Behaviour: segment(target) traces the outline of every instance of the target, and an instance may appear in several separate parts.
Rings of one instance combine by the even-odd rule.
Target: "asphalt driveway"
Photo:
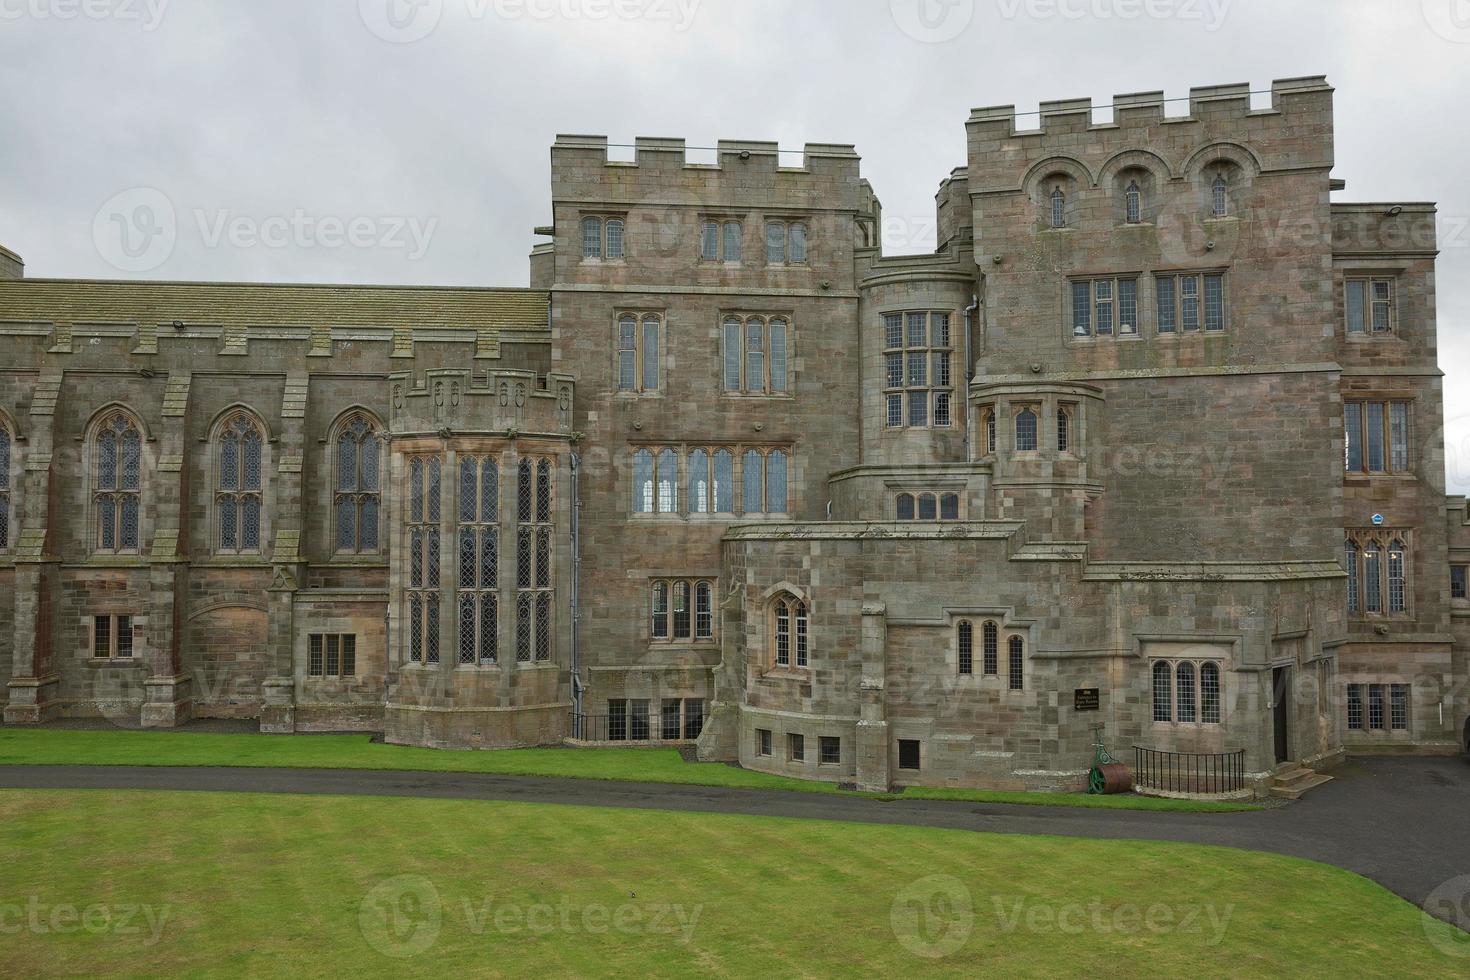
[[[1418,906],[1445,881],[1470,874],[1470,764],[1456,758],[1376,758],[1351,760],[1333,772],[1335,778],[1296,803],[1262,811],[1235,813],[1179,813],[911,800],[884,801],[828,794],[482,774],[381,771],[233,768],[44,766],[0,766],[0,788],[184,790],[453,798],[727,813],[926,826],[996,833],[1020,833],[1116,839],[1148,839],[1210,844],[1279,853],[1317,860],[1363,874]]]

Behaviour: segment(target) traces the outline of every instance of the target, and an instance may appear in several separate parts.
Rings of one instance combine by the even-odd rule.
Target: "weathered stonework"
[[[450,748],[601,742],[695,742],[702,757],[876,790],[907,785],[1079,788],[1091,760],[1094,725],[1127,762],[1131,746],[1195,753],[1243,752],[1250,780],[1260,788],[1282,761],[1328,767],[1346,751],[1454,752],[1470,738],[1470,599],[1451,597],[1450,564],[1470,564],[1470,520],[1462,500],[1446,500],[1434,304],[1434,207],[1332,203],[1332,91],[1320,77],[1275,82],[1271,107],[1253,110],[1244,87],[1194,89],[1185,115],[1168,116],[1158,92],[1117,97],[1112,123],[1095,124],[1087,102],[1047,102],[1030,130],[1006,107],[972,112],[966,160],[939,187],[935,253],[885,257],[877,244],[882,210],[851,147],[811,143],[796,161],[769,143],[720,141],[713,164],[689,163],[682,140],[639,139],[631,162],[611,161],[605,137],[560,136],[552,148],[552,221],[531,254],[531,290],[122,283],[23,279],[20,259],[0,248],[0,422],[10,437],[9,532],[0,553],[0,672],[7,723],[99,714],[123,725],[174,726],[194,717],[253,717],[267,731],[382,730],[390,741]],[[122,410],[140,431],[137,547],[99,550],[98,424]],[[219,428],[240,411],[260,426],[259,548],[222,549]],[[1379,526],[1407,542],[1402,609],[1346,610],[1343,536]],[[1344,405],[1376,400],[1408,404],[1407,459],[1344,475]],[[1155,277],[1212,275],[1223,282],[1214,320],[1189,329]],[[1348,281],[1392,282],[1392,329],[1349,333]],[[378,483],[344,484],[340,432],[351,418],[370,420]],[[1348,688],[1408,691],[1396,724],[1350,725]],[[1199,674],[1158,713],[1157,663],[1218,669],[1218,699]],[[97,617],[131,617],[131,657],[98,657]],[[370,547],[342,547],[339,511],[370,498],[371,520]],[[316,660],[326,637],[353,636],[353,670],[335,676]],[[1077,328],[1076,283],[1105,280],[1120,293],[1086,293],[1087,331]],[[768,255],[768,222],[778,222],[781,255]],[[490,459],[498,496],[482,497]],[[729,477],[706,468],[728,451]]]

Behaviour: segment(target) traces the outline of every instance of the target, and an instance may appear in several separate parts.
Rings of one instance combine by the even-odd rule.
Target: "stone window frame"
[[[651,443],[630,445],[630,474],[629,515],[637,520],[731,519],[736,516],[752,519],[786,519],[796,512],[796,457],[792,443],[759,444],[745,443]],[[711,468],[710,493],[714,492],[713,466],[720,451],[732,453],[731,512],[691,510],[692,503],[698,495],[690,466],[695,452],[703,452]],[[771,458],[779,455],[784,457],[785,509],[766,510],[772,501]],[[751,453],[759,457],[761,492],[757,510],[747,507],[746,480]],[[665,497],[662,488],[669,484],[669,494]],[[714,502],[706,495],[705,500],[712,507]],[[668,509],[662,506],[666,501],[672,505]]]
[[[1156,269],[1148,276],[1153,292],[1155,339],[1175,339],[1188,335],[1222,335],[1228,332],[1231,312],[1229,270],[1222,267],[1193,269]],[[1192,299],[1194,303],[1194,326],[1188,326],[1186,302]],[[1212,285],[1218,294],[1218,304],[1211,304]],[[1186,284],[1194,280],[1194,294],[1187,293]],[[1217,317],[1218,326],[1211,326],[1212,315]]]
[[[16,491],[23,469],[19,464],[19,454],[17,446],[17,430],[4,411],[0,409],[0,556],[11,552],[19,535],[19,514],[18,495]]]
[[[1210,216],[1217,219],[1230,216],[1230,206],[1229,183],[1223,172],[1216,172],[1214,178],[1210,184]]]
[[[1375,272],[1367,270],[1350,270],[1343,275],[1343,324],[1346,338],[1364,340],[1377,337],[1393,337],[1399,334],[1398,297],[1398,274],[1393,272]],[[1355,330],[1352,298],[1355,285],[1362,290],[1359,311],[1361,325]],[[1380,285],[1389,293],[1386,298],[1378,299]],[[1383,326],[1379,327],[1379,309],[1383,310]]]
[[[247,405],[235,404],[219,413],[211,426],[209,438],[210,534],[210,554],[216,557],[235,559],[260,559],[265,555],[270,539],[270,501],[274,438],[262,415]],[[226,485],[223,454],[226,440],[233,437],[226,431],[233,428],[240,432],[241,454],[238,461],[240,486],[232,487]],[[248,486],[248,437],[251,429],[259,442],[259,487]],[[257,507],[257,539],[253,547],[245,544],[243,507],[253,497]],[[236,545],[227,547],[223,541],[222,504],[228,500],[235,505]],[[238,429],[242,422],[247,429]]]
[[[403,464],[408,486],[405,496],[404,546],[404,648],[408,665],[437,666],[442,660],[440,641],[442,586],[441,566],[443,515],[443,456],[431,452],[408,455]]]
[[[122,403],[113,402],[98,410],[89,421],[84,436],[84,466],[85,510],[90,541],[87,552],[95,558],[140,556],[143,552],[150,525],[147,503],[151,494],[151,475],[155,467],[150,451],[152,437],[143,423],[141,415]],[[102,486],[100,459],[102,434],[109,426],[116,432],[137,431],[139,451],[139,474],[136,488],[124,487],[122,474],[123,460],[120,453],[117,461],[118,473],[113,487]],[[135,501],[137,542],[126,546],[121,531],[126,510],[125,501],[129,497]],[[111,507],[114,517],[114,546],[108,547],[103,544],[103,506]],[[117,430],[115,423],[119,419],[126,420],[127,428]]]
[[[818,738],[819,746],[817,766],[840,766],[842,762],[841,746],[842,741],[840,736],[820,735]],[[836,757],[829,759],[829,754]]]
[[[1397,737],[1408,737],[1412,730],[1412,685],[1408,683],[1368,681],[1359,680],[1345,684],[1345,730],[1350,732],[1375,733]],[[1374,724],[1375,707],[1379,724]]]
[[[664,352],[667,345],[667,325],[666,310],[618,308],[613,317],[612,364],[614,393],[619,396],[660,396],[667,387]],[[655,334],[652,356],[649,352],[650,326]]]
[[[580,255],[582,262],[619,262],[626,258],[627,212],[583,212],[579,217],[578,228],[581,239]],[[595,250],[589,236],[595,227]]]
[[[774,741],[772,729],[758,728],[755,731],[755,756],[762,758],[772,757]]]
[[[1048,226],[1052,229],[1060,229],[1067,227],[1066,206],[1066,193],[1059,184],[1054,186],[1048,198]]]
[[[755,396],[771,398],[794,398],[794,329],[792,316],[787,312],[761,313],[730,310],[721,314],[719,327],[721,394],[728,397]],[[757,353],[761,359],[758,383],[751,382],[751,357]],[[752,324],[758,328],[760,340],[759,352],[749,347]],[[774,368],[778,335],[780,339],[782,371],[778,375]]]
[[[980,406],[979,411],[979,430],[983,448],[980,454],[981,458],[993,457],[996,453],[998,442],[998,416],[996,404],[988,403]]]
[[[1022,694],[1028,689],[1026,683],[1029,673],[1029,628],[1024,624],[1008,624],[1006,614],[994,609],[950,610],[949,669],[959,677],[974,677],[977,683],[1007,694]],[[1010,650],[1012,639],[1021,643],[1020,687],[1011,687]],[[970,672],[963,671],[964,626],[970,628]]]
[[[660,703],[658,740],[663,742],[690,741],[697,739],[702,732],[705,721],[705,697],[671,696],[661,698]],[[669,709],[672,704],[676,709],[673,715],[675,735],[670,736],[669,731],[670,714]],[[698,710],[691,710],[696,705]]]
[[[331,555],[334,561],[349,561],[355,558],[377,558],[384,555],[388,516],[385,502],[388,471],[388,431],[377,414],[359,406],[354,406],[341,413],[329,428],[325,442],[330,474]],[[355,460],[358,476],[356,484],[349,489],[342,486],[340,442],[350,427],[358,420],[364,421],[370,430],[358,441],[358,454]],[[378,442],[378,469],[376,489],[363,487],[360,449],[369,439]],[[354,530],[355,546],[349,550],[340,547],[341,509],[349,497],[355,513]],[[371,499],[376,507],[376,547],[366,548],[362,547],[363,507]]]
[[[698,577],[657,577],[649,580],[649,611],[647,643],[660,646],[681,645],[705,645],[717,642],[715,604],[717,578],[709,576]],[[678,628],[678,614],[675,606],[676,598],[681,587],[687,590],[686,596],[689,627],[687,633],[681,635]],[[661,615],[664,619],[664,635],[658,635],[658,620]],[[707,620],[707,626],[701,627],[701,619]]]
[[[1009,408],[1011,422],[1012,454],[1024,454],[1039,453],[1043,448],[1043,437],[1045,429],[1043,422],[1045,415],[1041,402],[1018,400],[1010,403]],[[1033,418],[1034,432],[1031,446],[1023,448],[1021,437],[1021,415],[1028,411]]]
[[[1415,398],[1400,391],[1397,397],[1354,394],[1343,398],[1344,440],[1344,465],[1346,474],[1371,478],[1411,475],[1414,470],[1414,448]],[[1375,407],[1379,410],[1379,452],[1382,462],[1381,468],[1372,468],[1372,442],[1373,428],[1370,417]],[[1355,447],[1357,451],[1358,466],[1352,466]]]
[[[454,590],[455,596],[456,666],[460,668],[494,667],[499,665],[501,613],[500,592],[501,585],[500,565],[503,555],[501,518],[504,496],[503,460],[500,452],[464,452],[455,453],[457,497],[454,538],[455,558]],[[466,463],[473,478],[473,494],[465,494]],[[466,544],[468,540],[470,566],[466,565]],[[492,482],[494,489],[487,495],[487,485]]]
[[[810,636],[811,608],[809,600],[789,590],[784,589],[767,599],[765,606],[767,612],[768,666],[770,670],[807,672],[811,669],[811,649]]]
[[[133,664],[142,662],[137,639],[138,617],[131,613],[94,613],[88,619],[88,650],[92,662]],[[99,652],[100,632],[99,626],[103,621],[107,623],[106,649]],[[127,652],[124,656],[120,651],[124,645],[120,642],[125,631],[127,638]]]
[[[924,739],[908,739],[900,738],[895,740],[895,771],[918,772],[924,770]],[[914,765],[904,765],[906,744],[913,747],[913,751],[916,757]]]
[[[1006,693],[1016,694],[1023,693],[1026,689],[1025,681],[1027,672],[1026,642],[1021,634],[1013,632],[1006,639]]]
[[[740,266],[743,262],[744,246],[744,227],[740,218],[730,215],[706,214],[700,218],[699,261],[705,263]],[[709,248],[712,230],[714,234],[713,249]]]
[[[308,638],[307,667],[306,678],[320,680],[337,680],[356,678],[356,633],[309,633]]]
[[[1188,726],[1196,728],[1217,727],[1224,724],[1226,703],[1225,694],[1225,666],[1220,658],[1156,658],[1149,662],[1149,698],[1151,723],[1156,726],[1165,725],[1172,727]],[[1190,698],[1190,718],[1181,718],[1182,693],[1187,692]],[[1210,676],[1214,678],[1213,700],[1208,699],[1207,680]],[[1160,688],[1160,677],[1167,678],[1166,687]],[[1161,707],[1168,717],[1159,718]]]
[[[1343,566],[1348,573],[1346,603],[1349,617],[1360,620],[1412,619],[1414,614],[1413,587],[1413,550],[1412,529],[1400,527],[1375,526],[1349,529],[1344,534]],[[1376,595],[1369,590],[1370,576],[1375,579]],[[1371,597],[1377,608],[1369,609]]]
[[[1071,276],[1067,278],[1068,333],[1074,342],[1089,342],[1101,340],[1129,340],[1141,338],[1141,323],[1143,307],[1142,272],[1127,271],[1115,273]],[[1125,311],[1124,294],[1130,292],[1133,317],[1130,330],[1123,330]],[[1105,332],[1103,313],[1107,316]]]
[[[810,235],[810,222],[804,217],[767,216],[762,223],[762,253],[767,267],[798,268],[809,268],[811,264]],[[779,250],[773,232],[779,228]],[[795,257],[799,250],[801,258]]]
[[[955,312],[951,310],[928,308],[905,308],[880,311],[883,334],[884,430],[925,429],[952,429],[954,425],[954,355]],[[915,342],[914,326],[916,317],[924,317],[921,342]],[[923,419],[916,422],[915,405],[923,405]]]
[[[937,488],[899,489],[892,494],[894,520],[898,522],[948,522],[964,520],[964,494],[955,488]],[[933,513],[929,516],[924,516],[923,504],[927,498],[933,504]],[[953,515],[946,516],[945,503],[953,501]],[[909,516],[904,516],[905,499],[908,503]]]
[[[806,764],[805,740],[804,733],[794,732],[787,732],[787,762]]]
[[[517,664],[537,664],[555,662],[556,591],[556,517],[558,477],[556,461],[552,456],[528,455],[519,458],[516,467],[516,590],[515,656]]]
[[[1077,436],[1078,407],[1076,403],[1063,401],[1057,403],[1055,416],[1054,439],[1056,452],[1074,456]]]

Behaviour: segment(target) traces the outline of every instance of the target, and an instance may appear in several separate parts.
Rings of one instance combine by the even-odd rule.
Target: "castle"
[[[559,136],[551,150],[552,223],[536,230],[529,290],[29,280],[12,252],[0,260],[0,695],[7,724],[93,716],[160,728],[203,717],[257,718],[262,731],[381,730],[389,742],[449,748],[577,744],[682,744],[753,769],[880,789],[911,785],[1076,788],[1093,759],[1094,726],[1114,748],[1239,757],[1255,786],[1285,765],[1328,768],[1347,752],[1454,752],[1468,740],[1470,518],[1463,498],[1446,498],[1434,295],[1435,209],[1426,203],[1334,203],[1332,89],[1317,76],[1275,82],[1262,109],[1243,85],[1197,88],[1172,112],[1160,92],[1118,96],[1105,123],[1087,100],[1044,102],[1036,119],[1002,106],[971,112],[967,160],[938,187],[936,251],[915,257],[881,254],[881,208],[851,146],[809,143],[798,161],[765,142],[720,141],[714,163],[691,163],[682,140],[638,139],[633,162],[611,160],[605,137]]]

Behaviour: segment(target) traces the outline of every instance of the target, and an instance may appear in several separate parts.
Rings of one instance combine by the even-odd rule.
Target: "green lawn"
[[[467,801],[152,792],[0,791],[0,975],[259,976],[823,976],[843,974],[1004,976],[1357,975],[1444,976],[1464,967],[1443,950],[1470,940],[1365,879],[1315,863],[1270,855],[1181,844],[1080,840],[770,818]]]
[[[286,735],[218,734],[164,731],[36,729],[0,728],[0,765],[50,765],[225,766],[440,771],[583,778],[836,793],[836,784],[776,776],[714,763],[685,763],[675,749],[623,748],[546,748],[486,751],[450,751],[373,743],[368,735]],[[911,790],[904,796],[977,802],[1016,803],[1157,810],[1220,811],[1255,809],[1252,805],[1158,799],[1129,795],[1104,797],[1081,794],[1020,793],[965,790]]]

